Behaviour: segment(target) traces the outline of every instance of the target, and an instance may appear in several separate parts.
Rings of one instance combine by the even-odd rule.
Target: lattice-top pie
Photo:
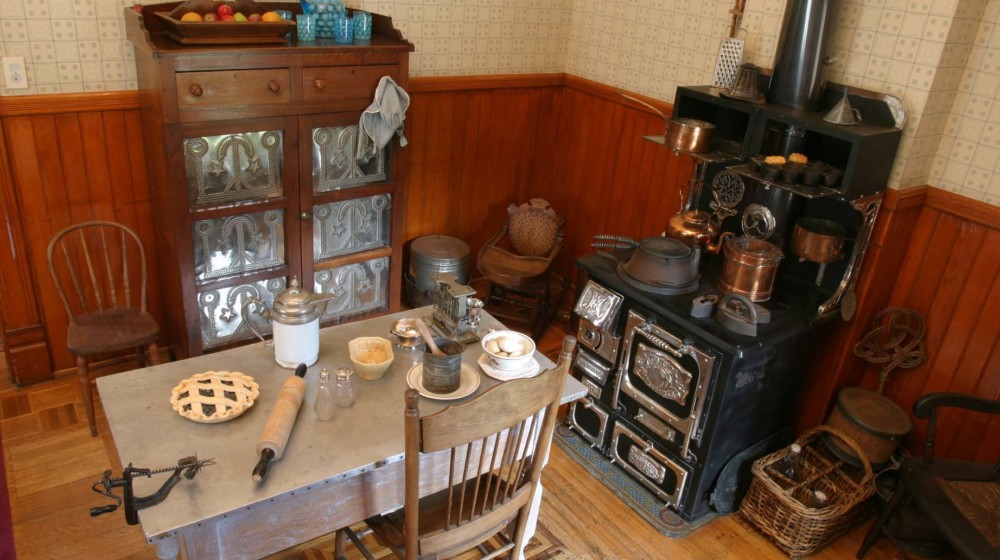
[[[252,378],[239,372],[210,371],[193,375],[173,388],[170,401],[173,408],[184,417],[197,422],[206,423],[215,423],[222,422],[235,418],[252,406],[259,393],[259,388]]]

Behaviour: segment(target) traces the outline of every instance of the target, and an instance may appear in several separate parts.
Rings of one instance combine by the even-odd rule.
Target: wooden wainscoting
[[[72,370],[74,361],[66,349],[65,336],[68,319],[47,270],[46,248],[53,235],[68,224],[97,219],[114,220],[135,229],[148,249],[154,246],[151,211],[146,173],[137,93],[133,92],[111,93],[12,97],[0,98],[3,137],[4,199],[10,245],[0,250],[4,271],[4,318],[5,338],[10,347],[10,365],[13,379],[20,384],[48,379],[54,370]],[[158,267],[155,257],[148,259],[150,310],[159,320]],[[38,368],[43,362],[49,368]]]
[[[992,399],[1000,398],[1000,314],[996,311],[1000,306],[1000,209],[931,186],[888,192],[857,291],[859,298],[858,313],[850,323],[837,323],[809,375],[798,416],[800,430],[824,421],[841,387],[856,385],[876,389],[880,368],[855,356],[852,348],[871,329],[874,316],[887,307],[912,307],[921,313],[926,323],[927,364],[911,369],[893,369],[883,393],[909,412],[919,395],[940,391],[969,393]],[[986,416],[949,410],[940,415],[937,448],[942,455],[995,462],[1000,458],[1000,448],[987,442],[1000,441],[1000,421]],[[925,435],[926,423],[919,421],[909,440],[910,450],[917,453]]]
[[[411,150],[405,240],[431,234],[444,234],[465,240],[473,250],[473,276],[476,251],[503,226],[509,204],[521,204],[534,197],[545,198],[557,212],[566,216],[565,244],[555,266],[559,273],[571,277],[575,258],[589,251],[593,234],[606,233],[642,237],[661,234],[669,217],[680,209],[679,187],[690,178],[694,161],[643,139],[643,135],[662,134],[665,124],[660,116],[620,96],[626,91],[573,76],[545,74],[525,76],[413,78],[410,83],[412,102],[406,128]],[[672,106],[652,99],[642,98],[669,114]]]

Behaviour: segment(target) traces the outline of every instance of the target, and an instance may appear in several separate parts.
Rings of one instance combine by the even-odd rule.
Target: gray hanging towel
[[[401,147],[407,145],[407,141],[403,133],[403,125],[406,111],[410,103],[409,95],[390,76],[383,76],[378,84],[373,101],[361,115],[359,123],[359,139],[357,153],[357,158],[367,160],[375,154],[377,149],[382,149],[387,145],[395,134],[399,134]]]

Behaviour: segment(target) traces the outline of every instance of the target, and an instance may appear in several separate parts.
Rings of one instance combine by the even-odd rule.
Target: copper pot
[[[791,247],[793,253],[802,260],[825,264],[837,261],[843,253],[844,242],[847,232],[845,227],[831,220],[809,217],[797,220],[793,235]]]
[[[723,267],[718,283],[719,289],[727,293],[735,293],[744,295],[754,302],[767,301],[771,296],[778,265],[784,253],[776,246],[768,241],[747,237],[733,237],[725,241]]]
[[[664,141],[666,146],[681,151],[693,153],[704,153],[709,151],[712,134],[715,128],[714,124],[704,121],[688,118],[671,118],[667,123]]]
[[[681,287],[689,285],[697,280],[700,257],[700,248],[693,249],[678,240],[667,237],[650,237],[640,241],[637,247],[623,266],[626,272],[634,279],[647,284],[669,287]]]

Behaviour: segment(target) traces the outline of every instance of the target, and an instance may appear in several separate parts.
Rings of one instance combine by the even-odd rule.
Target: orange
[[[188,22],[199,22],[203,21],[203,17],[199,13],[195,12],[185,12],[181,18],[181,21]]]
[[[282,21],[280,15],[272,11],[268,11],[262,15],[261,20],[265,22],[278,22]]]

